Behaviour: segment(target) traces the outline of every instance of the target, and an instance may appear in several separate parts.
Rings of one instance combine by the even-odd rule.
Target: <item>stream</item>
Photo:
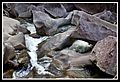
[[[37,55],[36,51],[37,49],[37,45],[48,38],[48,36],[46,36],[38,38],[34,38],[30,36],[27,34],[25,34],[25,40],[26,46],[29,51],[26,52],[29,54],[30,58],[30,64],[27,65],[29,66],[25,69],[26,68],[22,68],[22,69],[18,71],[14,71],[13,74],[13,79],[16,78],[21,78],[29,74],[30,72],[30,70],[31,72],[34,67],[36,69],[38,74],[42,74],[43,75],[48,74],[53,75],[53,74],[45,70],[48,66],[49,68],[50,63],[52,60],[48,57],[44,56],[43,58],[40,58],[46,60],[41,62],[47,62],[44,64],[40,65],[40,63],[38,63]],[[35,33],[36,33],[36,31],[34,25],[29,23],[26,23],[27,29],[32,33],[30,34]]]

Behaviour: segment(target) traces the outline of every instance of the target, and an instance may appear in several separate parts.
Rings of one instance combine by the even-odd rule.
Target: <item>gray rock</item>
[[[16,27],[17,31],[18,32],[16,33],[21,32],[24,34],[30,34],[30,32],[27,28],[27,27],[22,24],[21,25],[17,25]]]
[[[3,64],[5,64],[13,60],[10,60],[15,57],[16,53],[15,54],[15,49],[10,43],[6,43],[6,41],[3,46],[4,46],[3,50],[4,49],[3,53],[4,51],[3,58]]]
[[[105,11],[95,14],[94,15],[94,16],[99,17],[99,18],[114,24],[117,23],[117,14],[110,11],[104,10]]]
[[[116,12],[117,8],[117,4],[109,3],[110,4],[106,3],[74,3],[74,6],[78,9],[76,10],[81,10],[90,14],[95,14],[103,11],[106,10],[104,9],[109,10],[113,12]]]
[[[57,33],[58,26],[59,27],[65,25],[70,24],[70,23],[72,16],[72,11],[66,18],[62,18],[54,19],[52,18],[47,14],[43,12],[34,10],[32,11],[33,15],[33,22],[35,25],[37,33],[41,35],[53,35]]]
[[[20,22],[14,19],[4,16],[3,17],[3,32],[11,35],[15,35],[16,33],[16,29],[17,31],[16,26],[21,24],[20,23]]]
[[[71,45],[74,40],[70,38],[71,33],[73,32],[75,28],[72,28],[63,33],[59,33],[55,35],[46,41],[47,42],[42,43],[42,45],[40,45],[41,43],[38,45],[38,56],[40,56],[42,54],[48,54],[50,51],[55,50],[60,50],[69,45]]]
[[[48,3],[50,4],[47,3],[45,4],[44,5],[45,11],[51,15],[56,18],[66,17],[67,15],[67,14],[66,10],[62,4],[58,3]]]
[[[22,49],[26,48],[25,45],[25,38],[23,33],[21,32],[18,33],[18,34],[10,37],[6,42],[11,43],[14,48],[20,50],[18,49]]]
[[[71,36],[74,38],[76,38],[88,40],[97,41],[101,40],[106,37],[110,35],[114,36],[118,35],[116,34],[117,30],[117,26],[114,25],[108,22],[102,20],[94,16],[88,14],[82,11],[80,11],[74,10],[73,13],[74,11],[73,17],[71,23],[77,26],[77,28],[73,33]]]
[[[91,53],[91,57],[90,58],[100,69],[101,70],[104,72],[109,73],[107,74],[114,75],[115,76],[117,72],[117,38],[113,36],[109,36],[107,37],[102,40],[97,42]]]
[[[31,9],[32,9],[32,5],[27,3],[16,3],[15,6],[14,10],[15,10],[18,15],[18,17],[27,18],[32,16]]]
[[[74,10],[75,9],[77,8],[73,5],[75,4],[69,3],[60,3],[63,5],[67,12],[70,12]]]

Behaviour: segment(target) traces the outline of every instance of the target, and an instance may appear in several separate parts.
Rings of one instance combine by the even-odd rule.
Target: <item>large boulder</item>
[[[117,26],[114,25],[110,23],[100,19],[94,16],[88,14],[82,11],[80,11],[74,10],[73,13],[74,13],[72,19],[71,23],[77,26],[77,29],[73,32],[72,36],[73,38],[77,38],[86,40],[97,41],[101,40],[106,37],[110,35],[115,36],[117,35]]]
[[[103,20],[107,21],[114,24],[117,23],[117,14],[113,12],[105,10],[104,11],[96,14],[93,15],[97,17],[98,17]]]
[[[31,17],[32,16],[31,9],[30,11],[31,4],[25,3],[16,3],[15,6],[14,10],[15,10],[18,15],[18,17]]]
[[[14,7],[15,9],[15,3],[6,3],[2,4],[5,5],[3,7],[5,15],[6,16],[14,18],[18,16],[18,15],[15,10]]]
[[[109,3],[110,4],[106,3],[74,3],[74,6],[79,10],[81,10],[90,14],[95,14],[101,12],[106,9],[107,10],[111,10],[109,11],[116,12],[117,10],[117,4]]]
[[[26,48],[25,45],[25,38],[23,33],[21,32],[18,33],[18,34],[10,37],[6,42],[10,43],[14,48],[20,50],[18,49],[22,49]]]
[[[70,12],[77,9],[76,8],[74,5],[75,4],[69,3],[60,3],[63,5],[67,12]]]
[[[58,3],[48,3],[50,4],[47,3],[45,4],[44,5],[45,11],[55,18],[60,18],[68,16],[67,15],[67,14],[66,10],[62,4]]]
[[[6,15],[13,18],[14,16],[14,18],[17,17],[28,18],[32,16],[31,10],[36,8],[34,7],[35,6],[29,3],[7,3],[3,4],[7,7],[6,8],[4,7],[4,11],[8,12],[8,15]]]
[[[17,31],[16,26],[21,24],[20,23],[20,22],[14,19],[4,16],[3,17],[3,32],[8,34],[12,35],[16,34],[16,29]]]
[[[90,56],[91,61],[93,61],[100,69],[101,70],[104,72],[109,73],[107,74],[114,75],[115,76],[117,72],[117,38],[113,36],[109,36],[107,37],[102,40],[97,42],[91,53],[91,58]]]
[[[52,18],[47,14],[43,12],[34,10],[32,11],[33,15],[33,22],[36,28],[37,33],[40,35],[54,35],[57,31],[58,27],[65,25],[70,24],[70,23],[72,16],[72,12],[70,13],[69,14],[66,18],[62,18],[54,19]]]
[[[70,38],[71,33],[73,32],[75,28],[72,28],[63,33],[59,33],[50,38],[45,42],[44,43],[40,43],[38,46],[38,56],[40,56],[42,54],[48,54],[50,51],[55,50],[60,50],[72,44],[74,40]]]

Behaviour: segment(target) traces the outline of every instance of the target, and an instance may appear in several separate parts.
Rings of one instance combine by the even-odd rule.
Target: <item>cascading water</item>
[[[50,59],[46,62],[47,61],[43,61],[47,63],[43,65],[41,65],[41,64],[37,62],[37,55],[36,51],[37,49],[37,45],[48,38],[48,36],[40,37],[41,38],[36,38],[30,37],[27,33],[25,36],[25,40],[26,46],[29,51],[27,51],[30,57],[30,63],[32,64],[28,64],[28,66],[25,70],[24,68],[18,71],[14,71],[13,76],[13,78],[20,78],[25,76],[29,74],[28,73],[35,67],[35,69],[36,69],[38,74],[44,74],[42,75],[48,74],[53,75],[53,74],[47,71],[44,70],[48,67],[49,67],[50,63],[52,60],[51,59],[47,57],[43,57],[42,59]],[[33,24],[27,23],[27,29],[32,33],[36,33],[36,32],[35,28]]]

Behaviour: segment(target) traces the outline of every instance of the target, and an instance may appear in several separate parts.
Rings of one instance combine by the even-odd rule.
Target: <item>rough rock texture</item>
[[[3,32],[9,34],[14,35],[16,31],[16,26],[21,24],[20,23],[20,22],[14,19],[4,16],[3,17]]]
[[[77,8],[73,5],[75,4],[69,3],[62,3],[62,4],[66,10],[68,12],[72,11]]]
[[[27,27],[21,24],[22,25],[17,25],[16,28],[17,29],[17,33],[20,32],[22,32],[24,34],[30,34],[30,32],[27,28]]]
[[[3,73],[3,78],[7,78],[6,79],[8,78],[12,78],[12,75],[14,71],[14,69],[11,69]]]
[[[8,15],[6,16],[11,17],[17,17],[28,18],[32,16],[31,10],[35,7],[31,4],[25,3],[6,3],[4,4],[6,7],[5,11],[8,12]]]
[[[17,55],[17,59],[18,63],[25,65],[23,66],[27,66],[27,65],[29,62],[30,58],[27,52],[28,51],[24,49],[20,51],[19,52]]]
[[[7,39],[12,35],[10,35],[7,33],[3,33],[3,41],[9,40]]]
[[[104,11],[96,14],[94,14],[94,16],[99,17],[99,18],[114,24],[117,22],[117,14],[113,12],[105,10]]]
[[[103,71],[111,75],[114,75],[115,76],[117,72],[117,58],[116,60],[117,56],[117,38],[113,36],[109,36],[107,37],[102,40],[97,42],[91,53],[91,60],[93,61],[97,61],[95,62],[98,67]]]
[[[83,68],[80,69],[76,68],[77,69],[68,69],[66,72],[66,77],[73,78],[91,78],[91,74],[90,71]]]
[[[117,30],[117,27],[114,25],[108,22],[102,20],[94,16],[88,14],[82,11],[78,11],[76,10],[72,12],[74,13],[73,16],[71,23],[77,26],[77,29],[74,31],[72,36],[74,37],[72,38],[77,38],[89,40],[96,41],[102,40],[104,38],[110,35],[114,36],[118,35],[116,34]]]
[[[25,38],[22,32],[19,32],[18,34],[10,37],[6,42],[11,43],[14,48],[17,49],[24,49],[25,47]]]
[[[62,4],[58,3],[52,3],[48,4],[44,4],[45,11],[51,15],[56,18],[66,17],[67,13],[66,10]]]
[[[38,49],[38,56],[40,56],[42,54],[46,54],[51,51],[54,50],[59,50],[69,45],[71,45],[71,44],[73,41],[70,37],[71,34],[75,28],[72,28],[63,33],[59,33],[55,35],[49,39],[42,45],[39,44]]]
[[[14,11],[15,5],[15,3],[5,3],[3,4],[4,6],[4,10],[5,16],[11,17],[14,18],[18,16],[15,10]]]
[[[20,4],[22,3],[16,3],[15,6],[14,10],[15,10],[18,15],[18,17],[31,17],[32,16],[31,9],[30,11],[31,4],[25,3]]]
[[[71,23],[70,22],[70,21],[72,17],[72,12],[65,18],[61,18],[55,19],[51,18],[48,14],[45,13],[40,11],[34,11],[36,10],[32,11],[33,15],[33,22],[35,25],[37,33],[41,35],[53,35],[57,32],[57,28],[60,26],[66,25]]]
[[[74,3],[74,6],[79,10],[81,10],[90,14],[93,14],[101,12],[106,9],[107,10],[111,10],[109,11],[116,12],[117,10],[117,6],[116,5],[118,4],[114,4],[110,3],[109,4],[107,3],[101,4],[103,3]]]
[[[15,55],[15,49],[12,45],[8,43],[4,43],[4,46],[3,44],[4,48],[3,60],[3,64],[5,64],[9,62],[9,60],[10,60],[15,57],[16,53]]]

